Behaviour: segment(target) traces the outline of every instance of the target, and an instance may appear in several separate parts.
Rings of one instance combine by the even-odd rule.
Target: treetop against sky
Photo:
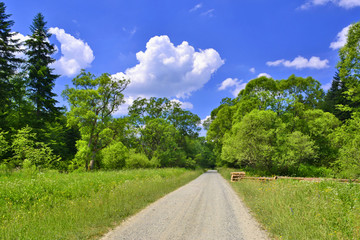
[[[286,79],[292,74],[303,77],[311,76],[321,82],[323,88],[327,90],[335,73],[338,60],[338,49],[345,44],[348,27],[359,20],[360,12],[360,0],[299,0],[293,1],[281,0],[277,1],[259,0],[195,1],[191,0],[179,1],[168,1],[164,0],[150,1],[145,0],[125,1],[108,0],[100,1],[69,0],[59,1],[33,0],[34,1],[6,0],[7,12],[15,23],[12,29],[18,33],[17,38],[24,41],[31,32],[29,28],[35,15],[40,12],[44,15],[51,34],[50,42],[56,45],[57,50],[53,57],[57,60],[53,65],[56,74],[62,75],[56,82],[55,88],[60,104],[66,104],[60,96],[66,85],[71,85],[71,80],[84,68],[97,75],[106,72],[112,75],[129,78],[131,82],[125,92],[126,103],[118,114],[127,113],[127,106],[138,97],[166,97],[182,103],[184,108],[189,109],[204,119],[219,103],[223,97],[235,97],[248,81],[259,76],[265,76],[277,79]]]

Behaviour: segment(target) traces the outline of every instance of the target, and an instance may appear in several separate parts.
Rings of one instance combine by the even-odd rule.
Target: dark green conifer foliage
[[[348,96],[344,93],[349,90],[348,89],[343,81],[341,81],[340,77],[338,72],[337,71],[333,79],[331,87],[328,91],[325,97],[325,101],[323,106],[323,110],[331,113],[335,115],[339,120],[344,121],[350,118],[351,118],[351,112],[347,111],[341,111],[337,106],[341,104],[342,105],[346,106],[351,104],[349,100],[346,97]]]
[[[12,15],[5,13],[6,7],[4,3],[0,1],[0,128],[7,128],[5,119],[9,112],[11,107],[11,100],[10,100],[12,89],[13,91],[12,85],[10,81],[11,76],[16,72],[17,67],[22,61],[20,58],[16,57],[16,53],[20,52],[20,45],[19,40],[16,40],[13,38],[16,33],[12,32],[11,28],[15,22],[7,19]]]
[[[55,106],[57,102],[54,98],[56,94],[52,92],[55,82],[59,75],[53,74],[53,70],[50,66],[55,60],[51,56],[56,50],[54,45],[49,42],[48,40],[51,36],[44,20],[44,16],[39,12],[35,17],[31,26],[30,27],[32,34],[25,44],[27,47],[26,54],[28,58],[28,66],[30,98],[33,102],[35,107],[37,123],[35,127],[41,127],[41,122],[46,121],[50,121],[60,114],[59,108]]]

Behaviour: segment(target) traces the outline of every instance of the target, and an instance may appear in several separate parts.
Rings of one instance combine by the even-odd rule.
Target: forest
[[[359,111],[360,75],[360,54],[359,50],[360,36],[360,22],[350,26],[346,45],[339,50],[339,59],[330,90],[325,93],[319,82],[311,77],[304,78],[292,75],[287,79],[276,80],[264,77],[251,80],[235,99],[222,99],[221,105],[211,112],[211,116],[205,124],[208,130],[206,139],[212,146],[216,159],[217,165],[254,170],[260,174],[271,175],[314,176],[353,178],[358,178],[360,174],[360,115]]]
[[[0,1],[0,169],[8,171],[15,169],[54,169],[64,172],[101,169],[158,168],[172,167],[195,168],[211,168],[224,166],[252,170],[266,175],[321,176],[356,178],[360,176],[360,93],[360,22],[353,24],[349,31],[346,45],[339,50],[339,60],[330,89],[325,94],[320,82],[310,77],[291,76],[287,79],[276,80],[271,78],[261,77],[251,80],[235,99],[225,98],[202,125],[207,131],[206,137],[200,137],[201,121],[199,116],[187,110],[182,109],[180,103],[164,98],[137,98],[129,108],[126,116],[114,117],[114,113],[124,102],[124,91],[129,83],[130,79],[118,79],[106,73],[98,76],[84,70],[72,80],[72,84],[63,91],[62,95],[67,101],[69,108],[59,106],[53,89],[58,78],[50,64],[56,62],[51,56],[56,50],[54,45],[49,42],[50,35],[44,17],[40,12],[35,16],[30,26],[31,34],[24,43],[14,37],[16,33],[10,30],[14,23],[6,12],[6,5]],[[19,57],[21,52],[25,57]]]

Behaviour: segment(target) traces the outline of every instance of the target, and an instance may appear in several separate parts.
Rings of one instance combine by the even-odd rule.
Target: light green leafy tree
[[[317,158],[313,159],[316,161],[310,163],[320,166],[325,166],[329,167],[336,158],[336,150],[331,145],[331,135],[334,130],[339,127],[341,123],[333,114],[323,111],[319,109],[313,110],[308,110],[304,112],[301,118],[302,124],[300,131],[311,138],[314,142],[317,147]]]
[[[156,158],[159,160],[161,167],[186,167],[185,161],[186,159],[186,155],[183,149],[178,144],[181,137],[179,132],[172,124],[165,120],[160,118],[158,118],[149,121],[146,125],[141,131],[141,138],[142,148],[145,153],[149,159]]]
[[[101,151],[102,157],[102,165],[103,165],[105,169],[121,169],[125,167],[126,161],[129,157],[129,150],[120,142],[113,142],[113,143],[109,145]]]
[[[81,134],[81,142],[78,144],[79,150],[77,158],[81,157],[85,164],[86,169],[93,169],[97,158],[97,153],[108,145],[116,136],[116,131],[110,127],[113,119],[111,114],[118,109],[119,106],[124,103],[124,97],[122,92],[124,91],[129,81],[125,79],[114,79],[108,74],[103,74],[99,77],[95,77],[93,74],[83,71],[76,77],[72,80],[74,87],[72,88],[67,87],[62,94],[68,101],[70,105],[70,110],[67,117],[68,123],[70,125],[77,125]]]
[[[343,176],[341,177],[347,177],[358,178],[360,175],[360,117],[355,115],[351,120],[349,120],[343,125],[335,130],[330,136],[331,142],[334,148],[338,150],[338,157],[335,163],[335,165],[339,170]]]
[[[273,158],[276,166],[277,172],[281,174],[289,174],[289,172],[297,172],[301,164],[306,164],[314,161],[317,157],[317,148],[314,141],[308,136],[299,131],[295,131],[291,133],[285,134],[277,133],[277,147],[276,152]]]
[[[348,31],[346,44],[339,50],[339,54],[340,60],[337,66],[339,73],[340,78],[345,84],[348,90],[346,93],[349,99],[353,102],[360,102],[360,51],[359,47],[360,41],[360,22],[356,23],[351,25]],[[348,110],[345,108],[349,108],[349,106],[344,106],[344,110]]]
[[[249,166],[268,171],[272,168],[273,164],[272,159],[276,149],[276,136],[279,125],[281,125],[281,120],[274,111],[267,110],[254,110],[244,116],[242,120],[234,125],[231,130],[231,133],[227,133],[225,138],[221,156],[223,161],[231,165],[244,166]]]

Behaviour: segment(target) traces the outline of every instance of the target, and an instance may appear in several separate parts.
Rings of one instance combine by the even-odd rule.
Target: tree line
[[[206,140],[211,144],[219,166],[239,167],[254,170],[260,173],[284,175],[307,175],[353,177],[360,177],[360,50],[360,21],[350,27],[346,44],[339,51],[340,60],[337,65],[337,71],[333,79],[331,88],[325,94],[319,82],[311,77],[304,78],[293,75],[287,79],[277,80],[265,77],[261,77],[251,80],[235,99],[225,98],[218,107],[211,112],[211,118],[206,122],[207,132]]]
[[[124,102],[123,92],[129,83],[128,79],[116,79],[108,74],[96,76],[84,70],[72,80],[72,86],[65,89],[61,95],[69,102],[70,110],[58,106],[53,90],[56,79],[61,76],[55,74],[51,64],[56,61],[52,56],[56,50],[55,46],[49,42],[50,35],[44,16],[40,13],[35,16],[30,27],[31,33],[25,43],[15,38],[16,34],[11,29],[15,21],[10,20],[11,15],[6,13],[6,5],[0,1],[0,169],[25,168],[36,169],[49,168],[65,171],[100,169],[142,168],[153,167],[180,167],[193,168],[197,166],[206,167],[215,167],[215,160],[212,150],[204,137],[199,137],[200,118],[189,111],[182,109],[180,104],[165,98],[137,98],[129,108],[129,115],[117,118],[112,116]],[[22,52],[25,57],[20,57]]]

